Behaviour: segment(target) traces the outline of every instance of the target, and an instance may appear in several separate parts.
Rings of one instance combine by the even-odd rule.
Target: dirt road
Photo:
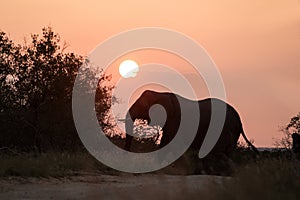
[[[83,176],[77,176],[60,179],[52,178],[47,179],[39,178],[2,178],[0,181],[0,200],[29,199],[39,200],[48,199],[70,199],[74,200],[89,199],[107,199],[111,200],[118,199],[145,199],[143,200],[152,199],[158,200],[161,199],[191,199],[202,196],[201,193],[205,192],[207,186],[213,184],[217,187],[220,187],[227,178],[221,178],[221,177],[197,175],[193,176],[172,176],[150,175],[132,175],[120,176],[98,175],[87,175]]]

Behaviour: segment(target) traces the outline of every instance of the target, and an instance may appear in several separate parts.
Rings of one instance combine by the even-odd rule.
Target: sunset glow
[[[278,138],[282,136],[278,128],[287,124],[290,118],[300,111],[300,94],[299,90],[300,80],[300,53],[300,0],[268,0],[240,1],[236,0],[222,1],[182,1],[164,0],[142,1],[138,0],[110,1],[100,1],[94,0],[88,1],[70,0],[60,1],[56,0],[50,1],[29,0],[27,1],[2,1],[0,16],[1,30],[7,33],[15,42],[22,43],[30,38],[30,34],[41,33],[42,26],[50,26],[60,35],[62,42],[66,41],[68,48],[64,51],[88,55],[97,45],[120,32],[141,27],[160,27],[178,31],[190,37],[203,46],[219,68],[225,86],[228,102],[236,108],[240,114],[245,131],[250,139],[254,139],[256,146],[272,146],[274,142],[273,138]],[[125,60],[134,60],[141,66],[151,61],[169,64],[199,84],[199,93],[203,99],[207,97],[207,92],[202,89],[201,80],[194,79],[193,69],[183,59],[168,55],[166,53],[145,51],[136,53],[126,57],[126,55],[116,61],[112,61],[111,72],[114,80],[124,77],[131,77],[135,75],[138,68],[134,65],[122,68],[119,64]]]

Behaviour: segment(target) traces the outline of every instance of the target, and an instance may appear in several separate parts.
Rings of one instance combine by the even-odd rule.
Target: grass
[[[0,159],[1,163],[0,168],[0,176],[11,176],[34,177],[58,177],[71,175],[75,175],[82,172],[110,173],[114,173],[114,171],[104,165],[100,163],[96,160],[90,155],[86,153],[56,153],[43,153],[42,154],[26,153],[12,156],[4,155],[0,155]]]
[[[235,155],[234,160],[236,167],[231,178],[224,180],[223,184],[216,183],[212,181],[207,184],[206,187],[202,187],[198,190],[191,192],[182,185],[175,191],[179,193],[176,197],[184,197],[184,199],[222,199],[226,200],[233,199],[241,199],[245,200],[250,199],[272,199],[276,200],[283,199],[300,199],[300,161],[290,157],[288,153],[284,152],[275,152],[271,153],[267,152],[261,154],[260,157],[255,157],[249,152],[245,151]],[[60,177],[72,175],[77,175],[83,172],[90,172],[100,174],[112,174],[116,175],[121,174],[104,166],[87,153],[61,153],[31,154],[30,153],[12,156],[4,155],[0,155],[0,176],[45,177]],[[149,192],[152,190],[149,187]]]
[[[300,195],[300,162],[297,160],[293,161],[284,159],[272,158],[266,158],[258,161],[249,163],[238,167],[238,168],[233,176],[234,178],[229,180],[221,187],[214,189],[215,185],[209,185],[207,190],[204,194],[210,199],[223,199],[227,200],[232,199],[243,199],[245,200],[250,199],[254,199],[258,200],[263,199],[271,199],[275,200],[288,199],[299,199]]]

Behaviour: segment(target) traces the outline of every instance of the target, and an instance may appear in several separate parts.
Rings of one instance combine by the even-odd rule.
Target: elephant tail
[[[243,128],[241,132],[241,133],[244,139],[248,145],[249,146],[250,146],[255,153],[259,154],[259,152],[255,146],[248,140],[243,130]]]

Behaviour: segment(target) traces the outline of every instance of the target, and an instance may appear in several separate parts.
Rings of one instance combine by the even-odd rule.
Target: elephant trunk
[[[125,150],[129,151],[130,149],[133,138],[133,127],[134,119],[133,121],[128,113],[126,116],[125,126],[126,134],[125,149]]]
[[[129,110],[126,115],[125,127],[126,131],[126,137],[125,146],[125,150],[129,151],[130,149],[133,138],[133,133],[134,121],[137,119],[143,119],[148,121],[149,124],[150,122],[150,118],[148,113],[149,109],[149,107],[144,105],[144,104],[139,101],[138,101],[134,103]]]

